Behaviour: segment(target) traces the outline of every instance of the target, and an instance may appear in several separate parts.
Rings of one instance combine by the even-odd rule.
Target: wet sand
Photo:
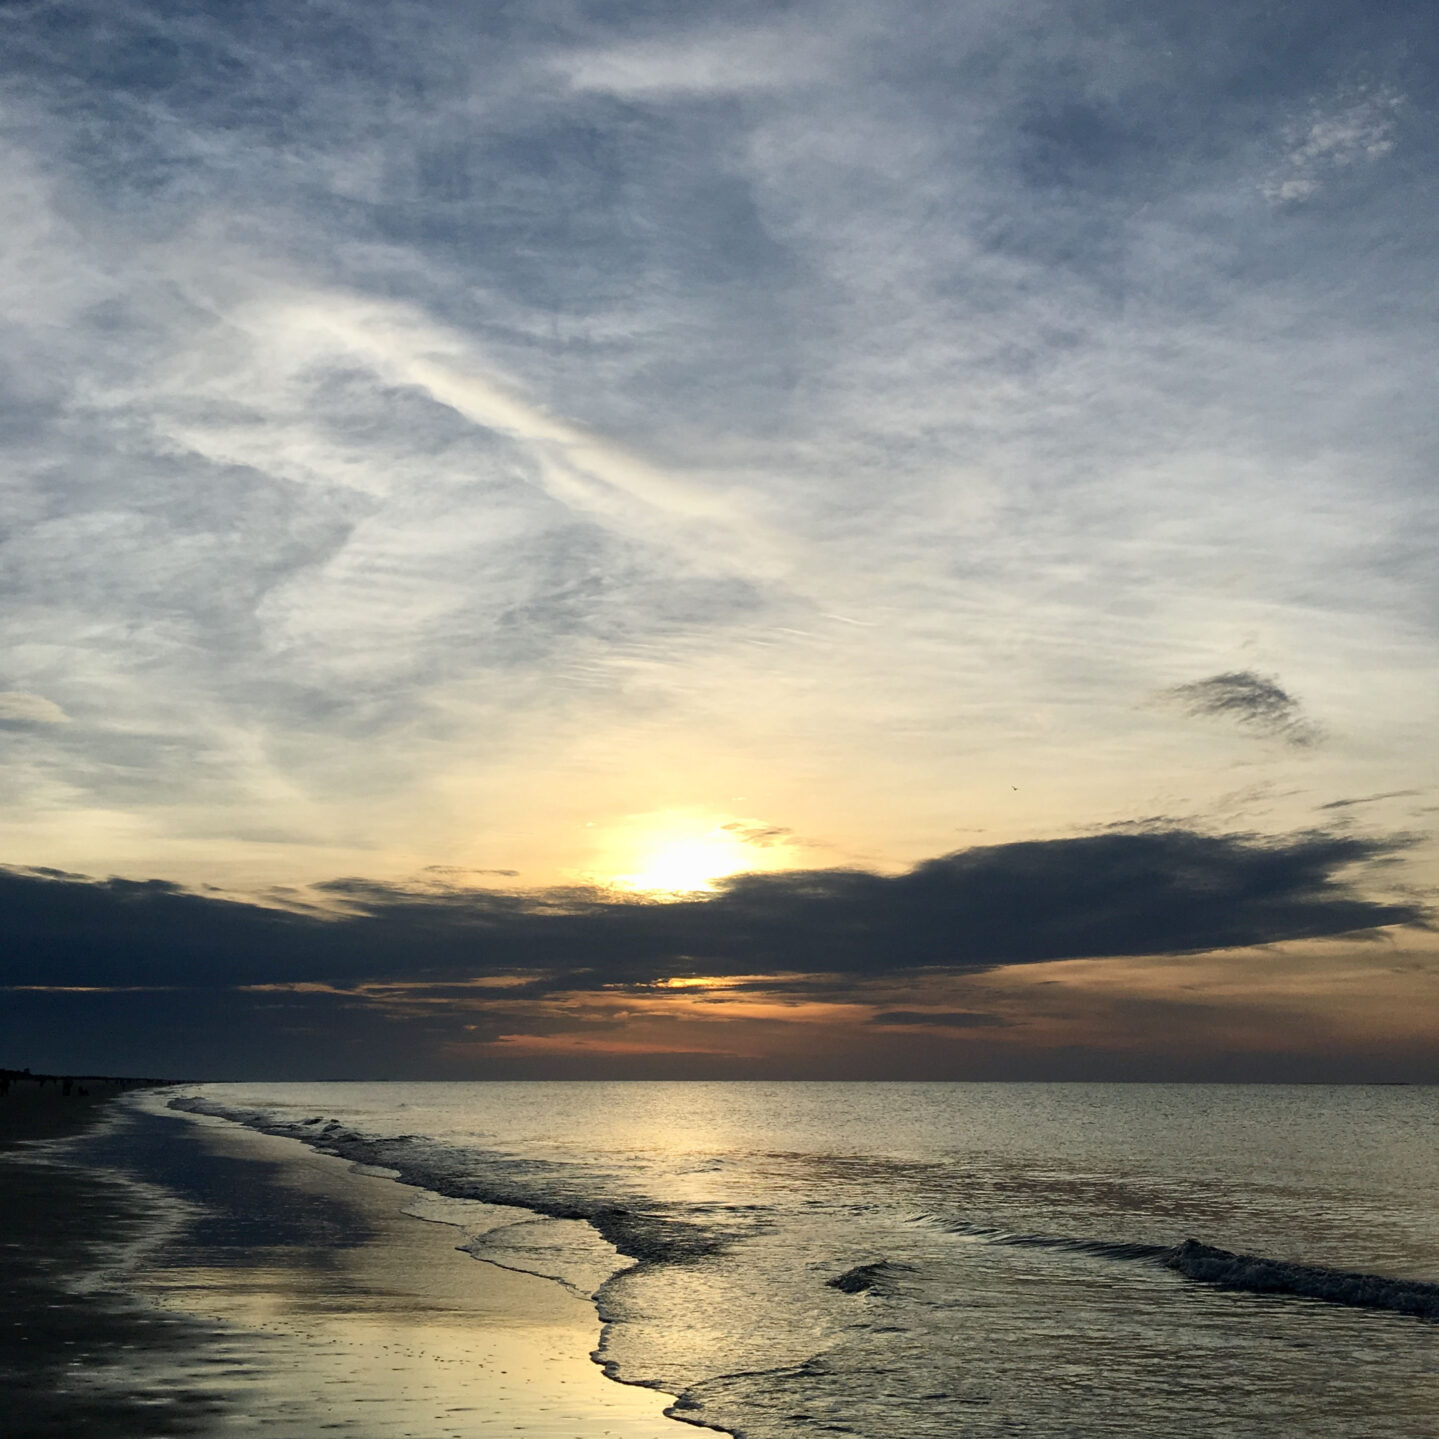
[[[6,1439],[54,1439],[63,1436],[106,1439],[200,1433],[217,1409],[218,1399],[201,1384],[176,1385],[171,1374],[213,1341],[212,1331],[93,1281],[123,1252],[131,1251],[156,1231],[156,1215],[130,1184],[60,1161],[52,1141],[66,1142],[104,1119],[108,1102],[126,1085],[92,1086],[90,1096],[63,1096],[59,1085],[17,1082],[0,1099],[0,1379]]]
[[[106,1104],[119,1095],[146,1086],[153,1082],[127,1079],[86,1077],[72,1083],[71,1093],[64,1093],[64,1079],[56,1076],[32,1077],[6,1070],[0,1072],[3,1091],[0,1095],[0,1154],[30,1140],[52,1139],[80,1132],[98,1120]]]
[[[0,1384],[18,1397],[7,1439],[77,1436],[270,1433],[296,1439],[351,1435],[375,1439],[438,1439],[525,1435],[548,1439],[673,1439],[691,1430],[662,1415],[670,1396],[612,1383],[587,1357],[599,1339],[594,1306],[551,1281],[496,1268],[457,1251],[461,1230],[404,1214],[419,1192],[388,1179],[355,1174],[345,1162],[225,1123],[161,1111],[152,1097],[141,1108],[54,1148],[23,1146],[0,1158],[0,1194],[10,1252],[24,1257],[0,1307]]]

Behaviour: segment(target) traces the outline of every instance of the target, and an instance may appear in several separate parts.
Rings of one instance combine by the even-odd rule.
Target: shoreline
[[[563,1218],[586,1225],[597,1238],[614,1247],[619,1240],[593,1219],[536,1207],[521,1200],[460,1199],[389,1170],[320,1146],[326,1135],[320,1129],[301,1136],[255,1127],[239,1119],[181,1105],[172,1109],[167,1102],[164,1114],[196,1125],[250,1161],[278,1159],[297,1173],[303,1170],[336,1186],[335,1192],[353,1198],[368,1188],[385,1213],[399,1213],[410,1223],[447,1230],[455,1237],[443,1239],[446,1272],[459,1257],[461,1282],[465,1263],[478,1264],[495,1275],[517,1277],[533,1305],[539,1295],[548,1294],[548,1306],[563,1304],[571,1337],[584,1340],[571,1350],[586,1357],[586,1381],[603,1409],[612,1409],[615,1388],[639,1397],[623,1407],[644,1419],[642,1439],[648,1439],[650,1422],[656,1414],[663,1420],[657,1434],[674,1438],[674,1424],[734,1439],[738,1433],[685,1411],[691,1407],[683,1393],[642,1380],[626,1379],[617,1373],[617,1360],[604,1354],[603,1332],[615,1319],[605,1311],[603,1292],[610,1279],[653,1261],[616,1247],[617,1268],[589,1294],[565,1279],[510,1265],[470,1247],[466,1225],[460,1221],[415,1213],[412,1206],[472,1206],[478,1210],[506,1209],[524,1217],[519,1224]],[[513,1294],[502,1318],[514,1323],[519,1307]],[[630,1430],[603,1429],[602,1434],[629,1439]],[[592,1429],[576,1430],[577,1439],[591,1439]]]
[[[47,1096],[8,1110],[17,1136],[0,1143],[0,1195],[12,1247],[29,1256],[29,1278],[13,1290],[0,1355],[0,1378],[13,1398],[13,1439],[104,1439],[276,1432],[288,1439],[322,1435],[440,1439],[527,1434],[549,1439],[663,1439],[685,1421],[663,1414],[673,1395],[611,1380],[592,1358],[601,1325],[595,1306],[549,1279],[488,1264],[458,1249],[465,1236],[453,1224],[407,1214],[426,1191],[352,1168],[348,1161],[226,1121],[169,1111],[159,1094],[116,1105],[119,1087],[106,1094]]]
[[[0,1154],[30,1140],[45,1141],[60,1139],[79,1132],[103,1118],[107,1106],[122,1095],[143,1089],[165,1087],[174,1081],[148,1078],[84,1075],[33,1074],[28,1070],[0,1069]]]

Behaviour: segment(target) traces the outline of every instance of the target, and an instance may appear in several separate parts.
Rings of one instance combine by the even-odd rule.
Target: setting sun
[[[609,883],[616,887],[658,895],[679,895],[712,891],[719,880],[740,873],[788,868],[789,844],[769,838],[758,843],[753,836],[762,828],[736,820],[716,822],[713,817],[680,813],[640,816],[622,826],[608,847],[614,863]]]

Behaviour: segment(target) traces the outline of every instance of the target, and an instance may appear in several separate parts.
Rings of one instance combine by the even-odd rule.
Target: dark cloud
[[[1425,921],[1420,905],[1369,899],[1342,876],[1348,867],[1393,856],[1399,843],[1319,832],[1270,840],[1172,830],[1052,840],[971,849],[931,860],[895,877],[844,869],[738,876],[712,895],[666,904],[579,888],[528,892],[416,890],[349,877],[317,887],[338,913],[294,912],[201,895],[161,881],[89,880],[21,870],[0,871],[0,925],[7,937],[0,982],[12,985],[184,985],[215,987],[268,983],[445,980],[516,974],[546,977],[554,990],[632,984],[681,975],[889,975],[922,969],[967,971],[1070,958],[1193,952],[1367,931]]]
[[[1388,799],[1414,797],[1422,792],[1416,789],[1404,789],[1351,798],[1344,798],[1319,805],[1320,810],[1332,810],[1369,804]]]
[[[875,1013],[870,1022],[875,1025],[953,1028],[970,1028],[1003,1027],[1007,1022],[1001,1017],[990,1013],[966,1011],[926,1011],[894,1010]]]
[[[1164,693],[1193,715],[1231,719],[1254,732],[1281,738],[1294,745],[1304,746],[1314,743],[1318,736],[1317,730],[1304,718],[1298,701],[1280,686],[1275,678],[1262,676],[1252,671],[1220,673],[1205,679],[1173,687]]]

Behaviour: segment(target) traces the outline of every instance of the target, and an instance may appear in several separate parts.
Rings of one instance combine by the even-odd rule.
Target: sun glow
[[[747,872],[788,868],[788,845],[771,843],[757,844],[749,837],[756,828],[738,821],[722,821],[679,814],[642,817],[624,826],[615,843],[616,871],[608,882],[616,887],[661,896],[712,892],[723,878]]]
[[[674,893],[701,892],[715,889],[715,881],[750,867],[746,846],[729,835],[711,833],[694,838],[663,843],[643,857],[639,868],[634,873],[616,876],[617,882],[626,887],[646,891]]]

